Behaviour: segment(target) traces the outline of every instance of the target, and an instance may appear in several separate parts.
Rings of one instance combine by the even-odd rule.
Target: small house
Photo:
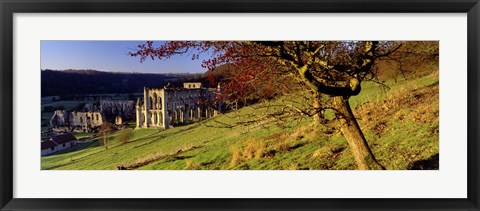
[[[69,133],[65,134],[64,134],[53,137],[50,140],[54,141],[57,145],[57,151],[59,151],[67,149],[72,147],[77,144],[76,143],[77,140],[72,134]]]
[[[71,134],[64,134],[52,137],[47,141],[45,141],[41,142],[41,155],[44,156],[52,154],[63,150],[68,149],[76,145],[76,143],[77,139]]]
[[[45,141],[41,142],[41,155],[44,156],[52,154],[56,152],[57,152],[57,147],[56,143],[50,140]]]

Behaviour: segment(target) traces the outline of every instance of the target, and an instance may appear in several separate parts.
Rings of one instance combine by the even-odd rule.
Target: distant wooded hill
[[[92,70],[47,70],[41,70],[41,93],[42,97],[46,96],[61,95],[95,94],[116,93],[132,93],[143,92],[143,87],[156,87],[160,88],[170,83],[171,86],[181,86],[183,81],[203,81],[202,74],[190,74],[186,73],[178,74],[173,73],[165,74],[137,73],[129,73],[107,72]]]

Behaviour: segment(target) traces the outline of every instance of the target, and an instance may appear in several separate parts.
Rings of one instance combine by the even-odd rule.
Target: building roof
[[[41,142],[41,148],[42,150],[51,148],[56,146],[57,144],[54,142],[50,140],[46,141]]]
[[[50,139],[53,140],[55,143],[60,144],[61,144],[76,140],[76,139],[72,134],[68,133],[66,134],[64,134],[53,137]]]

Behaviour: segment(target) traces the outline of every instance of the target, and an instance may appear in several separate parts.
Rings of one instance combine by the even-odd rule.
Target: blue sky
[[[154,60],[148,59],[141,64],[138,57],[130,57],[127,52],[133,52],[136,47],[140,44],[145,43],[145,41],[41,41],[41,69],[65,70],[66,69],[92,69],[101,71],[118,72],[162,73],[202,73],[208,70],[201,67],[201,60],[191,60],[191,54],[186,54],[182,56],[175,56],[167,60]],[[203,59],[209,56],[204,54]]]

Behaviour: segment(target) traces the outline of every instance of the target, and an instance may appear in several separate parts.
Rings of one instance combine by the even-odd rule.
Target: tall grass
[[[314,125],[312,119],[305,119],[288,127],[279,127],[273,123],[266,123],[261,127],[254,125],[239,126],[232,128],[211,127],[217,121],[225,122],[234,121],[227,115],[221,115],[200,123],[176,127],[168,130],[140,129],[131,130],[131,135],[126,143],[121,141],[122,129],[110,135],[109,147],[108,151],[96,143],[82,150],[52,156],[42,157],[41,169],[116,169],[121,165],[134,169],[180,169],[299,169],[356,169],[355,162],[346,141],[335,127],[335,121],[331,121],[328,127]],[[420,78],[390,84],[390,90],[382,91],[377,85],[365,83],[359,95],[351,98],[352,107],[360,125],[375,156],[388,169],[413,169],[418,161],[433,159],[439,153],[438,120],[438,76],[428,75]],[[250,113],[259,111],[247,106],[238,112]]]

